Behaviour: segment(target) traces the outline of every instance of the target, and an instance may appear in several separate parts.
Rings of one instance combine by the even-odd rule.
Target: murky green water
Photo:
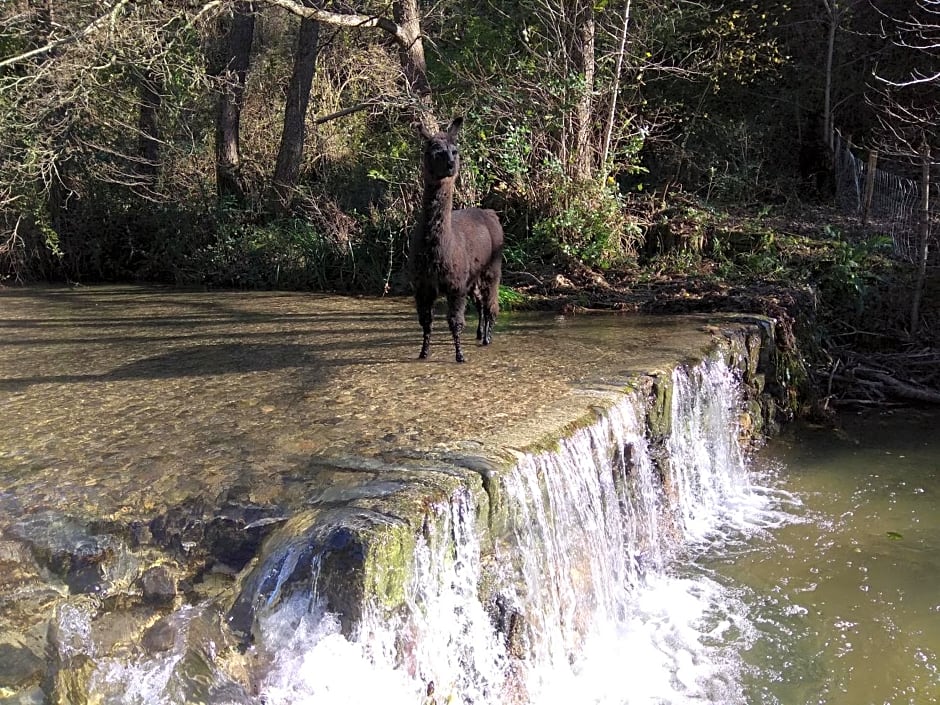
[[[791,508],[800,521],[780,527],[705,562],[746,606],[747,621],[754,632],[742,656],[746,666],[743,680],[748,703],[852,705],[866,704],[917,705],[940,702],[940,466],[940,413],[900,412],[895,415],[845,418],[841,432],[802,429],[798,434],[775,441],[764,453],[766,462],[779,463],[783,487],[801,500],[803,506]]]

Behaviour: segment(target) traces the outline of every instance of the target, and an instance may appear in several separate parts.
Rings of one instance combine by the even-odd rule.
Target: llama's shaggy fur
[[[457,362],[464,362],[460,337],[464,326],[466,301],[469,294],[480,314],[476,337],[485,346],[491,342],[492,330],[498,311],[498,291],[501,275],[503,231],[495,211],[487,209],[470,208],[453,211],[452,207],[454,186],[459,169],[459,155],[455,138],[462,124],[462,118],[455,118],[444,131],[432,134],[419,124],[418,129],[425,142],[423,157],[424,196],[422,217],[410,241],[410,259],[418,318],[423,331],[423,341],[419,357],[423,359],[429,356],[434,302],[440,294],[446,297],[448,306],[447,320],[454,342]]]

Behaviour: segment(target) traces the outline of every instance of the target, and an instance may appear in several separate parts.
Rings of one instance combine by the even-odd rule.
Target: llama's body
[[[419,357],[423,359],[429,356],[434,301],[440,296],[446,297],[448,304],[447,320],[454,342],[457,362],[465,361],[461,346],[461,335],[465,322],[466,298],[471,296],[479,315],[477,338],[484,345],[491,343],[493,326],[498,312],[498,291],[501,274],[503,232],[495,210],[472,208],[452,211],[454,185],[459,167],[455,138],[462,121],[456,118],[445,131],[432,135],[422,128],[421,133],[426,141],[423,162],[425,187],[421,220],[411,239],[410,256],[417,312],[423,332],[423,341]]]

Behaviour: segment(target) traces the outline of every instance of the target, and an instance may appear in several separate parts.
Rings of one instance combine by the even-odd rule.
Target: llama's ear
[[[412,126],[424,140],[430,141],[434,137],[427,128],[422,121],[413,121]]]
[[[452,138],[455,138],[462,126],[464,119],[461,115],[460,117],[455,117],[450,123],[446,129],[447,134]]]

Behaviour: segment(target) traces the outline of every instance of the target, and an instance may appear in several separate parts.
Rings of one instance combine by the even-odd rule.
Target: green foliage
[[[533,224],[532,233],[535,238],[551,244],[558,252],[592,266],[606,268],[634,257],[641,232],[626,216],[622,198],[611,180],[601,184],[593,181],[579,184],[572,183],[555,168],[556,180],[548,185],[547,212]]]
[[[523,294],[503,285],[500,284],[498,298],[500,308],[507,311],[524,309],[528,307],[529,303],[528,297]]]
[[[260,9],[241,122],[241,170],[251,194],[239,207],[217,208],[214,178],[214,118],[222,80],[205,72],[219,45],[214,7],[159,4],[130,4],[110,27],[0,72],[0,243],[7,242],[16,223],[30,244],[20,248],[17,263],[1,251],[0,276],[32,267],[34,276],[198,282],[249,287],[330,288],[377,292],[398,288],[407,239],[420,205],[419,143],[411,126],[414,96],[402,90],[398,51],[371,31],[328,28],[318,61],[300,181],[287,214],[267,203],[298,19],[267,5]],[[467,117],[461,140],[463,166],[455,203],[497,208],[506,232],[506,268],[523,270],[544,262],[580,262],[599,269],[620,266],[635,259],[642,239],[662,247],[646,254],[654,271],[702,271],[740,281],[748,277],[810,282],[864,308],[866,292],[876,285],[869,262],[879,247],[831,233],[809,245],[759,226],[725,227],[709,212],[665,206],[661,218],[631,216],[628,203],[660,188],[696,193],[711,205],[781,203],[793,193],[798,115],[820,91],[819,78],[805,68],[818,64],[819,47],[807,38],[818,7],[756,4],[739,0],[720,4],[633,2],[626,51],[620,55],[619,40],[624,3],[592,2],[596,41],[593,86],[578,61],[579,29],[562,0],[491,0],[485,4],[443,0],[421,18],[435,113],[442,122],[459,113]],[[153,77],[159,85],[160,174],[149,181],[138,172],[140,86]],[[44,28],[12,6],[0,10],[0,59],[45,43]],[[591,98],[588,178],[573,153],[583,98]],[[62,37],[87,25],[94,9],[81,3],[56,8]],[[615,106],[611,149],[603,151],[608,107]],[[312,119],[356,105],[371,106],[322,123]],[[807,58],[787,56],[804,47]]]
[[[403,259],[395,253],[399,244],[389,232],[385,240],[354,237],[339,240],[335,233],[318,227],[308,219],[288,218],[254,222],[236,217],[228,217],[219,224],[215,239],[200,253],[201,268],[206,274],[206,283],[221,286],[251,289],[279,289],[361,291],[380,293],[389,287],[393,269],[401,269]],[[378,223],[371,224],[377,231]]]
[[[328,289],[327,265],[332,259],[333,249],[318,232],[314,231],[306,222],[298,220],[277,221],[261,225],[240,221],[236,218],[222,222],[215,240],[204,253],[212,284],[244,288],[271,288]]]
[[[864,314],[868,297],[871,289],[882,280],[883,274],[890,267],[883,257],[891,252],[892,238],[884,236],[873,237],[854,241],[844,237],[834,228],[827,225],[824,229],[824,235],[829,245],[827,254],[817,262],[812,272],[812,276],[825,293],[828,300],[844,302],[847,309],[853,309],[856,319]]]
[[[502,124],[491,125],[488,132],[486,123],[475,115],[471,115],[462,140],[465,146],[462,159],[462,178],[473,183],[477,192],[485,193],[494,191],[505,197],[525,197],[530,186],[530,163],[533,150],[532,134],[529,126],[510,120]]]

